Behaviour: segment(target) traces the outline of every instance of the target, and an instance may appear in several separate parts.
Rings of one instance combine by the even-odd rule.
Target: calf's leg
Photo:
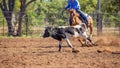
[[[59,50],[57,51],[61,51],[62,45],[62,41],[59,41]]]
[[[69,37],[66,37],[66,41],[70,48],[71,47],[72,48],[72,52],[76,53],[80,51],[74,49],[68,38]]]
[[[66,41],[69,46],[69,47],[73,48],[73,47],[68,38],[66,38]]]

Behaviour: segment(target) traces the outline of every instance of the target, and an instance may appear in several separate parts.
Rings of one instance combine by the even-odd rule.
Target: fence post
[[[98,36],[102,34],[102,20],[101,7],[101,0],[98,0],[98,6],[97,19],[97,34]]]
[[[25,16],[26,24],[26,36],[28,36],[28,21],[29,23],[28,15]]]
[[[120,36],[120,21],[118,25],[119,25],[118,28],[119,26],[119,36]]]
[[[3,20],[3,37],[4,35],[4,18]]]
[[[97,15],[97,33],[98,37],[100,35],[102,35],[102,16],[99,12]]]

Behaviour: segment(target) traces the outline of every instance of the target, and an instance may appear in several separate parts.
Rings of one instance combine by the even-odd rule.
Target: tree
[[[18,22],[19,20],[18,25],[17,36],[21,36],[22,32],[22,19],[25,14],[25,11],[28,5],[33,2],[37,0],[31,0],[27,2],[26,0],[20,0],[21,5],[20,8],[20,12]]]
[[[119,1],[118,3],[119,3],[118,5],[119,7],[119,10],[120,12],[120,0]]]
[[[118,13],[119,9],[119,8],[118,4],[119,0],[101,0],[102,4],[101,6],[102,8],[101,7],[102,12],[107,13]],[[109,5],[109,6],[108,7],[108,5]]]
[[[12,13],[14,8],[15,2],[15,0],[8,0],[8,4],[6,0],[2,0],[0,3],[0,7],[4,16],[6,19],[8,26],[8,35],[13,35],[13,31],[14,32],[11,20],[12,20]]]
[[[14,35],[14,31],[13,26],[11,21],[12,19],[12,14],[14,9],[15,1],[17,0],[2,0],[0,3],[0,7],[4,16],[6,19],[8,26],[8,35],[11,36],[9,35]],[[17,34],[15,35],[20,36],[21,36],[22,32],[21,34],[22,30],[22,18],[25,14],[25,10],[29,4],[37,0],[29,0],[28,2],[25,0],[20,0],[21,5],[20,8],[18,22],[18,27]]]
[[[97,0],[78,0],[80,4],[81,8],[82,11],[87,13],[91,13],[97,10],[97,6],[96,8],[97,4]]]

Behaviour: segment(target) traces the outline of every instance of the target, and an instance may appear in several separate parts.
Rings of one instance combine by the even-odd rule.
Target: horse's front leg
[[[86,38],[90,38],[89,37],[86,31],[84,31],[82,35],[84,40],[84,43],[82,43],[82,46],[89,46],[88,44],[89,40]]]
[[[84,38],[84,40],[81,40],[79,37],[78,41],[82,44],[83,48],[84,46],[88,46],[88,40]]]
[[[93,42],[93,41],[89,36],[87,39],[92,45],[97,46],[97,44]]]
[[[90,38],[92,38],[93,31],[93,27],[91,26],[89,26],[90,30]]]
[[[79,42],[80,42],[83,47],[84,45],[84,43],[79,37],[77,38]]]

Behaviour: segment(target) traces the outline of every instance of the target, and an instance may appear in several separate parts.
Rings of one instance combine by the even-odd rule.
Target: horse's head
[[[71,9],[73,10],[69,10],[70,14],[70,16],[79,16],[79,15],[76,11],[75,9]]]
[[[43,37],[45,38],[50,36],[50,33],[52,29],[52,27],[48,26],[47,26],[44,31]]]
[[[75,9],[71,9],[73,10],[69,10],[70,14],[70,21],[71,19],[72,26],[77,25],[81,22],[79,18],[79,13],[77,13]]]

